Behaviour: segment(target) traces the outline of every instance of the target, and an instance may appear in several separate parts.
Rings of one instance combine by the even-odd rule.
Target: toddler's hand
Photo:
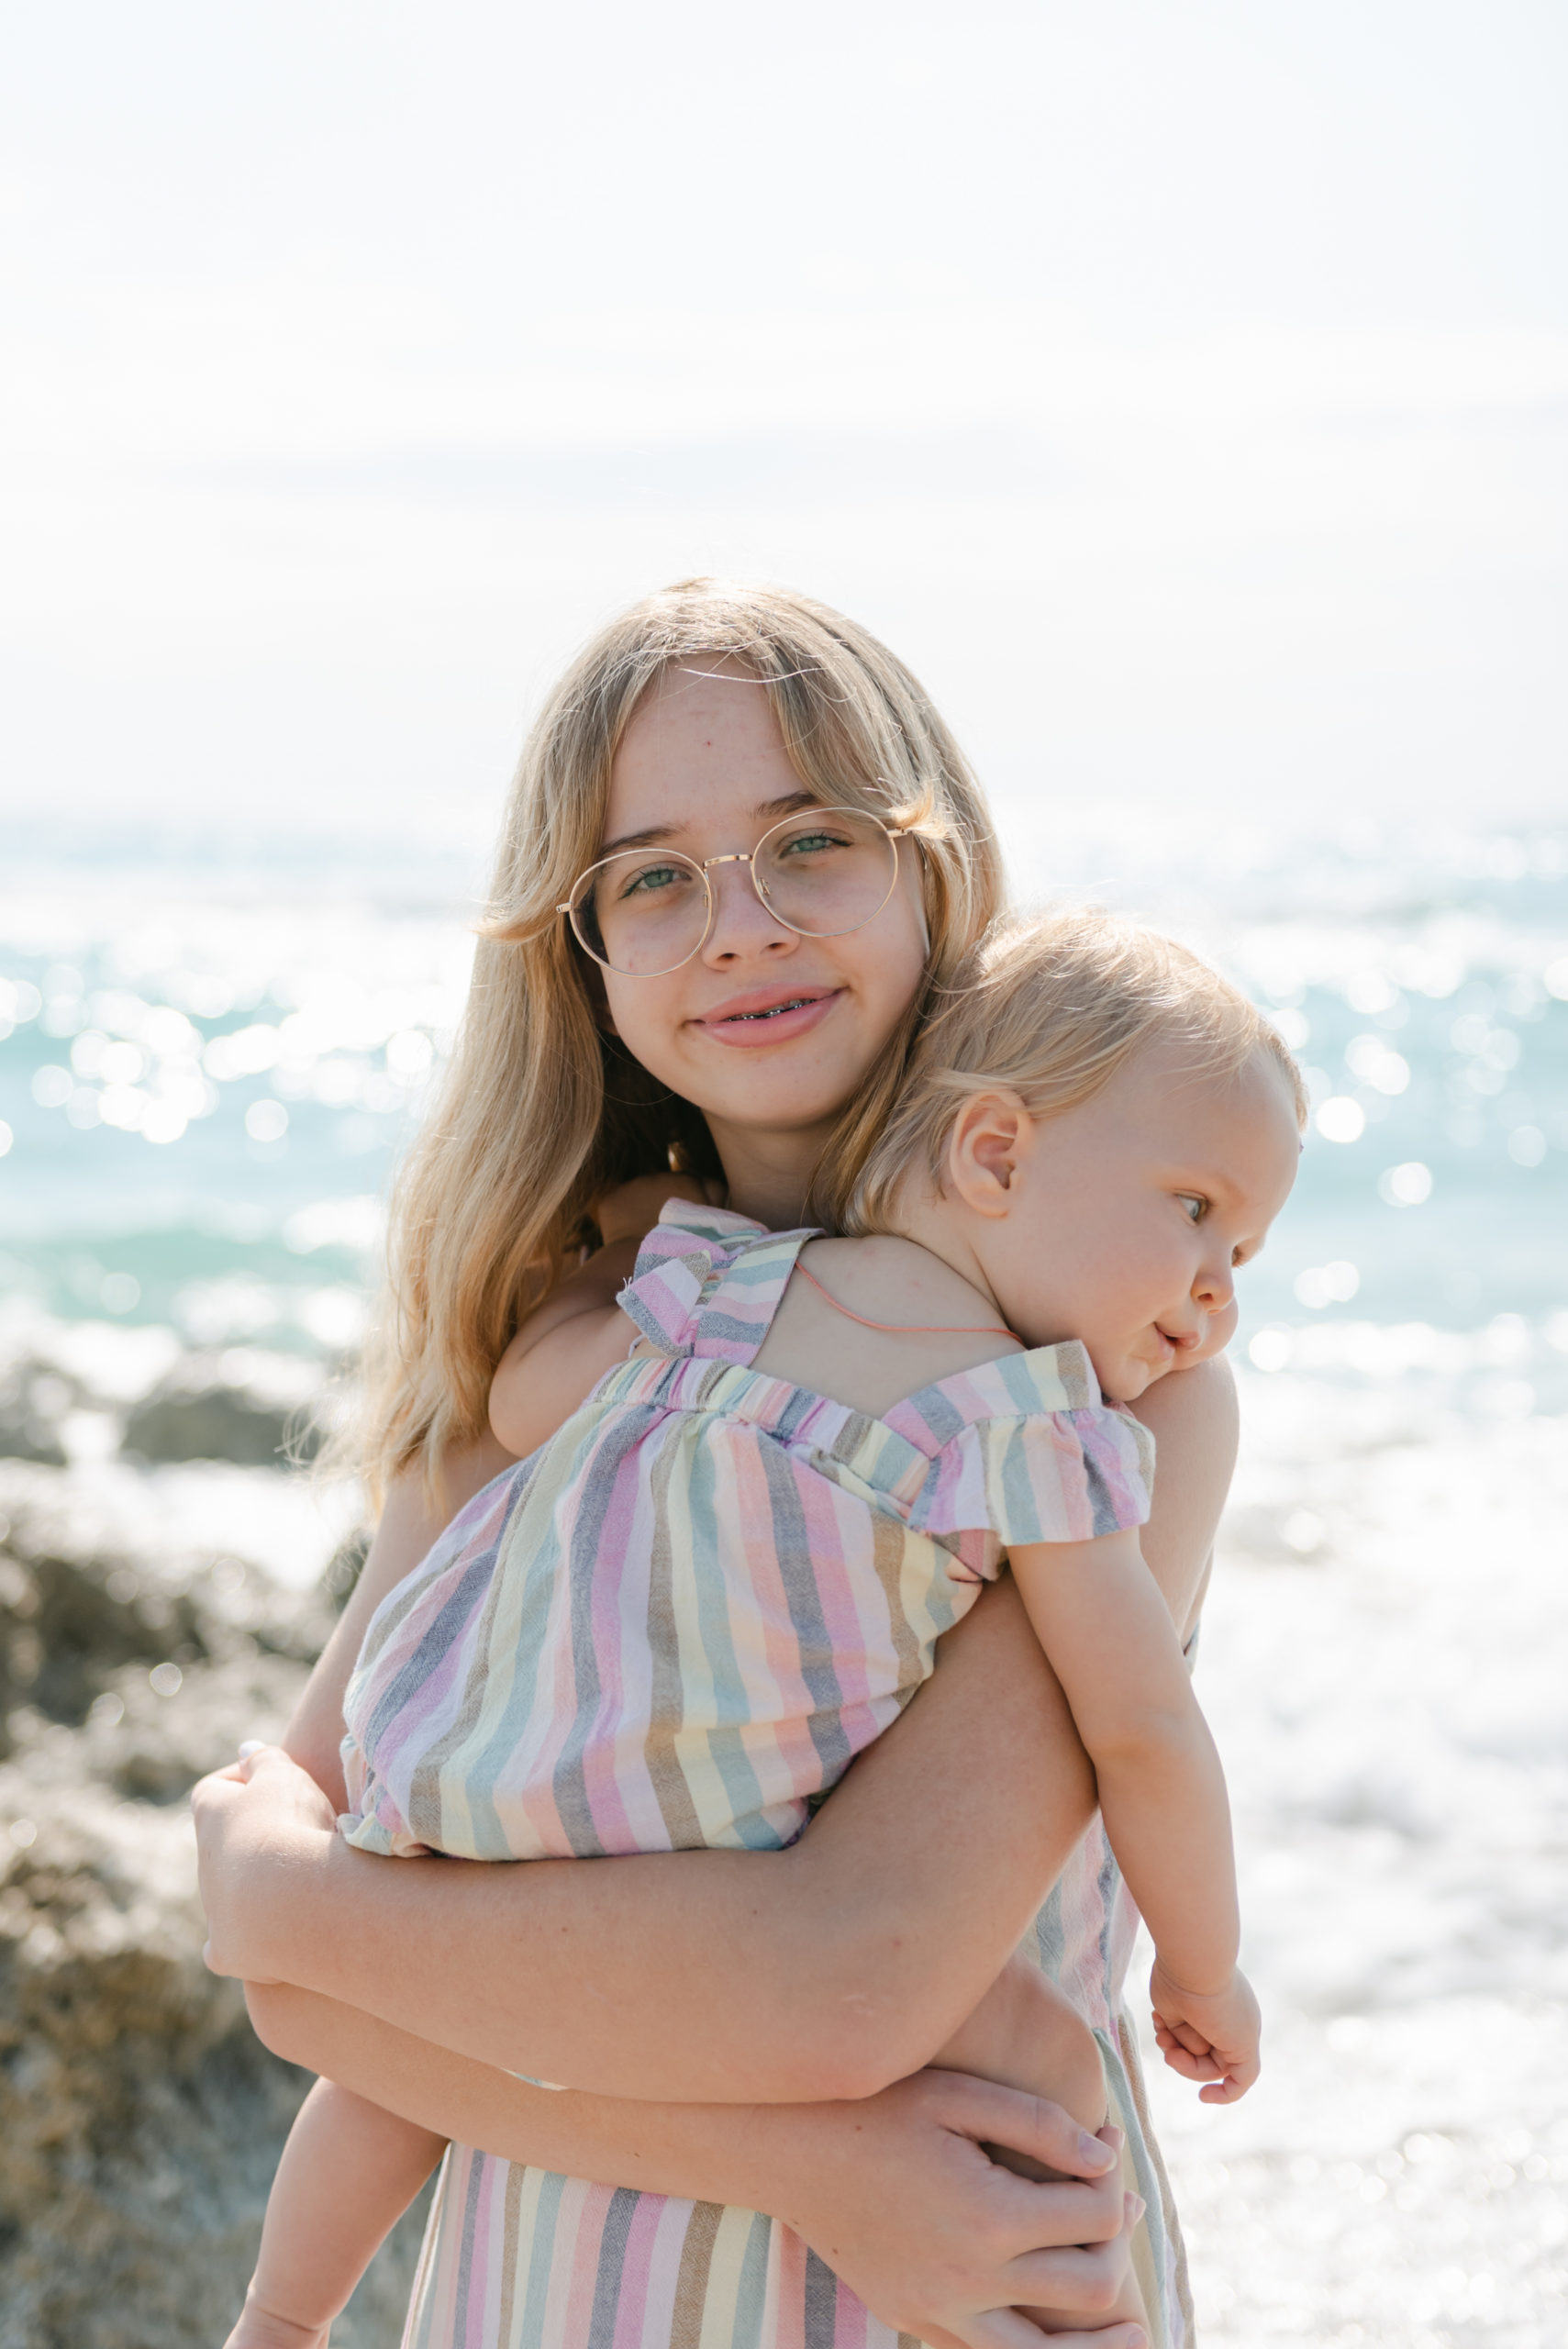
[[[1186,2078],[1209,2084],[1200,2087],[1200,2100],[1219,2104],[1236,2101],[1254,2083],[1259,2074],[1260,2010],[1251,1987],[1238,1969],[1222,1993],[1205,1996],[1190,1992],[1175,1982],[1157,1959],[1151,1973],[1151,1988],[1156,2041],[1167,2065]]]

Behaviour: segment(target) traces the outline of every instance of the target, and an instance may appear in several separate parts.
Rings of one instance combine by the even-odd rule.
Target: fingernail
[[[1128,2224],[1133,2227],[1142,2219],[1148,2206],[1142,2197],[1131,2193],[1128,2198]]]
[[[1112,2166],[1116,2157],[1101,2140],[1085,2132],[1081,2132],[1078,2142],[1079,2159],[1084,2168],[1095,2174],[1102,2174]]]

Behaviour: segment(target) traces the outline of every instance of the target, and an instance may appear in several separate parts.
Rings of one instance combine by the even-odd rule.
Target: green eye
[[[686,876],[681,868],[673,864],[644,868],[630,877],[621,892],[623,899],[640,895],[649,895],[679,884]]]
[[[784,844],[780,853],[790,857],[799,853],[818,853],[824,851],[848,844],[840,838],[822,829],[794,835]]]

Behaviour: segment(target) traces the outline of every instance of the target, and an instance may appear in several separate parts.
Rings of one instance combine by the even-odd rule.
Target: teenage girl
[[[392,1380],[376,1431],[389,1494],[364,1576],[283,1752],[205,1783],[196,1809],[214,1964],[257,1984],[251,2009],[269,2044],[451,2137],[416,2320],[420,2342],[480,2338],[549,2228],[616,2299],[617,2198],[568,2179],[617,2179],[701,2206],[703,2224],[670,2339],[884,2339],[1005,2341],[1013,2302],[1103,2310],[1127,2265],[1115,2165],[1054,2107],[923,2065],[981,1999],[1051,1886],[1036,1933],[1046,1965],[1115,2045],[1129,2150],[1149,2210],[1139,2232],[1162,2293],[1150,2321],[1173,2343],[1186,2337],[1179,2247],[1119,2009],[1132,1922],[1098,1832],[1083,1748],[1007,1583],[989,1592],[944,1642],[941,1673],[784,1854],[699,1852],[603,1869],[466,1869],[435,1860],[381,1869],[335,1835],[342,1693],[370,1614],[508,1453],[485,1432],[490,1384],[502,1353],[611,1303],[669,1182],[651,1172],[672,1150],[763,1227],[816,1219],[833,1225],[897,1092],[912,1034],[997,904],[999,876],[984,812],[958,750],[908,673],[854,625],[791,596],[694,585],[650,600],[592,646],[545,711],[523,764],[497,874],[496,937],[481,941],[465,1035],[399,1202]],[[699,952],[673,974],[628,980],[593,963],[556,908],[603,854],[651,831],[708,868],[714,923]],[[751,888],[746,858],[800,796],[877,813],[897,832],[895,888],[873,919],[836,940],[795,932]],[[1138,1408],[1161,1440],[1161,1482],[1143,1549],[1184,1632],[1191,1627],[1233,1451],[1229,1384],[1195,1356]],[[805,2308],[754,2315],[740,2241],[758,2209],[787,2221],[804,2266]],[[978,2146],[1006,2139],[1079,2182],[1029,2186],[988,2163]],[[540,1395],[511,1441],[531,1452],[572,1401]],[[551,2097],[500,2069],[605,2083],[608,2094]],[[573,1271],[594,1203],[604,1246]]]
[[[916,1053],[905,1098],[865,1176],[854,1223],[879,1225],[884,1239],[772,1235],[744,1218],[671,1200],[617,1306],[536,1341],[495,1382],[490,1417],[503,1442],[539,1390],[560,1396],[602,1359],[605,1372],[549,1447],[486,1489],[374,1618],[348,1698],[349,1842],[372,1853],[532,1860],[710,1845],[777,1850],[931,1670],[934,1646],[1006,1556],[1095,1766],[1109,1837],[1156,1943],[1155,2026],[1168,2061],[1229,2101],[1257,2076],[1258,2010],[1237,1965],[1237,1909],[1225,1790],[1169,1615],[1137,1546],[1153,1478],[1152,1442],[1125,1406],[1201,1341],[1294,1183],[1304,1096],[1289,1056],[1245,1000],[1170,943],[1080,915],[1016,935],[968,967]],[[316,2349],[384,2234],[446,2148],[437,2137],[320,2082],[285,2148],[247,2308],[229,2349]],[[935,2060],[1055,2095],[1091,2131],[1107,2120],[1102,2054],[1086,2023],[1036,1972],[1016,1963]],[[609,859],[583,904],[584,944],[627,975],[658,974],[707,927],[696,867],[651,847]],[[819,808],[788,818],[757,860],[793,918],[834,935],[879,907],[893,872],[869,821]],[[674,2297],[686,2239],[650,2197],[646,2298]],[[555,2279],[529,2274],[529,2296],[548,2306]],[[1073,2319],[1040,2307],[1028,2312],[1052,2332]],[[1136,2284],[1113,2314],[1143,2313]]]

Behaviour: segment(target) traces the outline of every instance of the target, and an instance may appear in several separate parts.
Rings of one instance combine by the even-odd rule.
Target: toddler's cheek
[[[1233,1298],[1224,1308],[1211,1317],[1207,1334],[1203,1343],[1191,1353],[1183,1357],[1182,1367],[1208,1359],[1223,1351],[1234,1335],[1239,1322],[1239,1308]]]

